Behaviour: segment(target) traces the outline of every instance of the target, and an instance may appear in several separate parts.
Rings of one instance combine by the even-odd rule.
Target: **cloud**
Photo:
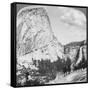
[[[61,15],[60,13],[60,20],[65,23],[69,25],[75,26],[85,29],[86,27],[86,17],[83,12],[82,12],[77,9],[77,10],[73,8],[59,7]]]
[[[86,39],[86,17],[83,12],[82,12],[77,8],[60,7],[47,7],[47,11],[49,16],[52,29],[52,32],[53,30],[55,36],[57,37],[58,41],[64,45],[70,42],[81,41]]]

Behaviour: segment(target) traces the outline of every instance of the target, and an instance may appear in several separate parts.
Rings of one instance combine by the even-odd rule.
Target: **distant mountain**
[[[65,48],[69,47],[80,46],[81,46],[87,43],[86,40],[82,40],[84,41],[74,42],[72,42],[67,44],[64,46]]]

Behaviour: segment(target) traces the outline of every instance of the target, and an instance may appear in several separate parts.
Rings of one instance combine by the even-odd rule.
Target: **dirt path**
[[[45,84],[50,84],[63,83],[67,83],[80,82],[85,82],[86,80],[87,73],[85,68],[84,70],[80,70],[72,72],[69,74],[65,76],[61,73],[58,73],[56,79],[51,81],[48,83]]]

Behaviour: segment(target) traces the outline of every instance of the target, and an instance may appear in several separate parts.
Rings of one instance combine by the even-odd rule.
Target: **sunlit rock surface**
[[[50,53],[51,57],[52,58],[56,58],[54,57],[56,53],[58,53],[63,52],[63,48],[61,44],[59,43],[58,42],[56,38],[53,34],[50,24],[49,18],[45,9],[43,8],[34,8],[32,9],[24,10],[20,13],[19,14],[17,17],[17,20],[21,23],[18,23],[17,28],[17,35],[18,33],[17,38],[18,43],[17,46],[17,56],[23,56],[23,55],[36,51],[34,52],[38,52],[39,49],[47,49],[46,51]],[[54,55],[51,55],[51,53],[54,54]],[[21,22],[19,21],[20,19],[21,21]],[[51,51],[52,50],[54,51]]]

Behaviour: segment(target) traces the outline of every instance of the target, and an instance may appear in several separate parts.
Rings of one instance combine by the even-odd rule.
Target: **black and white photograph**
[[[24,4],[17,3],[16,6],[16,33],[16,62],[15,60],[16,68],[16,79],[16,87],[21,86],[19,87],[26,86],[35,86],[54,85],[80,83],[87,83],[88,81],[88,44],[87,31],[88,33],[87,26],[87,7],[80,6],[74,6],[54,5],[28,4],[22,3]]]

